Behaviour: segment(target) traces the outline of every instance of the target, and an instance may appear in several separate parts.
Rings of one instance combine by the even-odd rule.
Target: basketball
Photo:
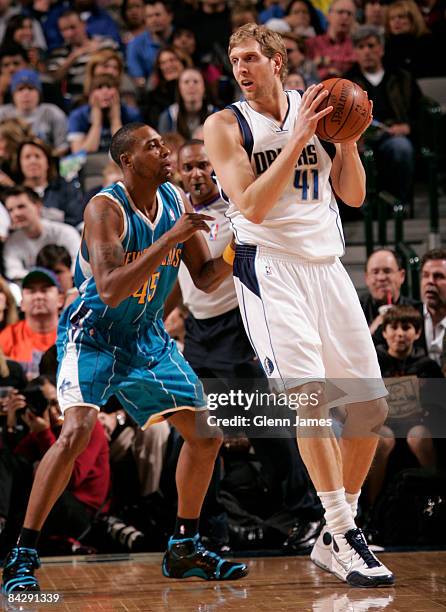
[[[317,136],[323,140],[335,143],[343,143],[355,139],[364,129],[368,121],[370,104],[367,95],[360,86],[346,79],[340,78],[331,78],[323,81],[324,87],[329,91],[329,95],[322,101],[317,110],[321,110],[331,105],[333,108],[332,112],[319,120],[316,131]]]

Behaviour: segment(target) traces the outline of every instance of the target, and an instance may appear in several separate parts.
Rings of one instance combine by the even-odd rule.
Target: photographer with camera
[[[6,526],[0,544],[0,558],[2,549],[8,548],[17,538],[24,515],[32,483],[35,463],[41,459],[50,446],[56,443],[60,431],[61,421],[55,385],[48,376],[40,376],[29,383],[23,392],[11,391],[5,403],[7,413],[21,413],[21,418],[28,428],[28,432],[9,453],[3,452],[0,456],[0,514],[6,518]],[[90,527],[92,519],[99,510],[105,510],[110,484],[109,451],[108,444],[102,425],[98,421],[93,431],[88,446],[75,461],[73,473],[67,488],[53,508],[43,532],[42,545],[48,544],[48,538],[58,541],[58,551],[64,551],[69,546],[74,551],[79,545],[75,540]]]

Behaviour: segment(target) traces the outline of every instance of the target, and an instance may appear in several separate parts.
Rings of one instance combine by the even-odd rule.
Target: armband
[[[222,255],[223,260],[229,265],[233,265],[235,257],[235,251],[230,243],[225,248]]]

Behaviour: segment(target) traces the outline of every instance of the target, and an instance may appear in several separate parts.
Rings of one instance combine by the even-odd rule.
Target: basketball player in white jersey
[[[346,204],[359,208],[365,196],[365,175],[355,142],[332,145],[320,141],[315,135],[318,120],[332,111],[332,106],[317,112],[318,105],[328,94],[322,85],[310,86],[304,94],[283,90],[282,82],[286,74],[286,51],[281,36],[255,24],[247,24],[236,31],[230,39],[229,54],[235,78],[244,96],[243,100],[207,118],[204,130],[206,148],[224,194],[229,202],[228,215],[232,221],[237,243],[234,271],[237,293],[247,333],[267,375],[280,381],[288,391],[314,393],[319,400],[298,408],[299,418],[319,419],[319,426],[298,426],[297,434],[299,449],[325,510],[326,526],[315,544],[311,557],[316,564],[352,586],[369,587],[392,585],[394,575],[373,555],[354,519],[361,487],[372,462],[378,439],[373,432],[384,421],[387,414],[386,394],[371,337],[355,290],[339,259],[344,254],[344,242],[338,209],[332,188]],[[340,403],[345,404],[347,415],[339,443],[325,420],[329,407]],[[339,393],[337,403],[330,395],[333,388]]]

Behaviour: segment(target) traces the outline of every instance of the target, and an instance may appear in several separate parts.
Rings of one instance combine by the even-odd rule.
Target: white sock
[[[355,493],[350,493],[346,492],[345,497],[347,502],[350,506],[352,513],[354,519],[355,519],[357,515],[358,505],[358,501],[361,493],[361,489],[359,492]]]
[[[346,500],[345,489],[343,488],[334,491],[324,492],[317,492],[318,495],[325,510],[325,519],[330,533],[335,534],[343,534],[352,529],[356,528],[350,507]]]

